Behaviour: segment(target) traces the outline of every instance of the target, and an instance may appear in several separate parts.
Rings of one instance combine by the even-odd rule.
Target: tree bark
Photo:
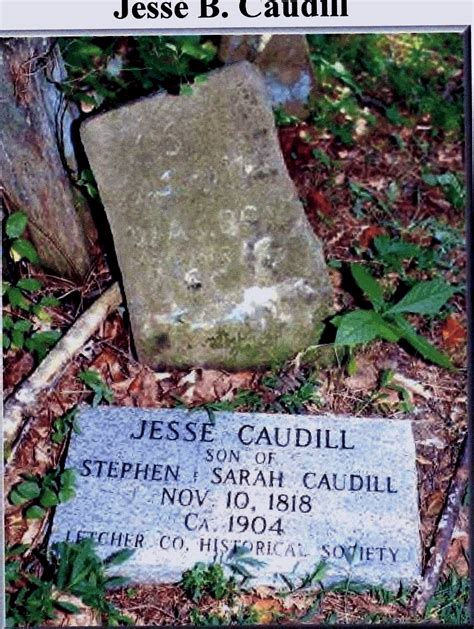
[[[45,267],[62,276],[83,277],[89,268],[89,256],[82,223],[75,206],[74,192],[67,171],[74,163],[74,153],[71,138],[71,125],[74,118],[55,82],[63,80],[65,73],[59,49],[49,38],[12,38],[0,41],[0,81],[3,87],[2,106],[0,110],[1,185],[10,205],[25,212],[28,217],[29,234]]]

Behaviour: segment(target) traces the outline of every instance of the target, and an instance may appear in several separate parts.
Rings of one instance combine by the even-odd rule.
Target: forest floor
[[[62,374],[56,386],[40,398],[7,480],[11,486],[22,473],[45,474],[64,460],[64,444],[52,442],[53,422],[81,402],[91,403],[92,392],[78,377],[83,370],[96,370],[113,394],[113,404],[158,408],[173,407],[179,399],[189,407],[237,400],[233,410],[248,411],[349,414],[361,417],[373,416],[415,420],[423,557],[426,561],[467,427],[467,329],[465,291],[459,291],[450,301],[448,307],[435,317],[409,316],[414,327],[440,350],[449,355],[456,369],[449,370],[429,363],[408,346],[378,340],[354,350],[351,361],[339,354],[329,366],[318,366],[310,356],[299,356],[275,372],[230,372],[198,368],[155,373],[132,358],[130,333],[123,309],[113,312]],[[463,211],[455,208],[446,185],[426,183],[422,177],[427,165],[436,176],[450,171],[463,178],[462,144],[433,138],[429,124],[406,127],[396,126],[377,113],[377,123],[369,128],[361,121],[354,144],[348,148],[305,122],[279,128],[281,145],[288,169],[306,209],[311,226],[323,242],[334,291],[334,312],[349,310],[362,301],[352,285],[348,265],[362,261],[394,292],[406,277],[416,281],[437,276],[452,284],[466,286],[466,249]],[[397,622],[410,620],[405,598],[378,591],[327,591],[319,596],[309,589],[283,594],[264,588],[239,592],[232,600],[217,601],[206,595],[198,604],[188,597],[179,585],[126,587],[110,592],[109,599],[139,624],[210,624],[232,619],[242,622],[312,622],[316,623]],[[95,228],[90,225],[89,238],[93,244],[95,264],[83,284],[60,279],[25,264],[20,274],[39,279],[43,285],[41,294],[58,297],[61,305],[45,308],[50,316],[47,327],[66,331],[79,315],[115,280]],[[426,619],[442,623],[459,590],[458,580],[452,586],[452,575],[468,576],[468,502],[465,498],[445,564],[444,577],[452,590],[432,604]],[[6,504],[6,543],[41,547],[48,532],[49,520],[26,520],[20,507]],[[8,397],[36,366],[36,359],[27,349],[8,349],[4,356],[4,397]],[[433,254],[429,261],[418,264],[416,257],[383,258],[373,245],[379,235],[412,243]],[[330,328],[323,340],[331,348],[335,333]]]

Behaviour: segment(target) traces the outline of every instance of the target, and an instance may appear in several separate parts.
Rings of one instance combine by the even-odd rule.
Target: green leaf
[[[13,505],[18,506],[24,504],[29,501],[29,500],[19,493],[16,489],[12,489],[12,490],[9,495],[9,500]]]
[[[380,314],[374,311],[362,310],[357,310],[344,315],[337,317],[337,324],[338,330],[336,335],[335,344],[340,345],[356,345],[370,342],[378,338],[382,338],[391,342],[395,342],[399,339],[399,335],[394,327],[385,321]],[[332,323],[335,322],[333,318]]]
[[[120,564],[128,560],[134,553],[134,549],[122,549],[110,555],[104,560],[104,564],[107,566]]]
[[[393,318],[400,331],[403,338],[426,359],[442,367],[449,369],[453,369],[453,366],[448,356],[447,356],[438,350],[424,338],[418,335],[413,327],[400,315],[397,315]]]
[[[7,350],[10,346],[11,345],[11,341],[8,335],[4,332],[2,341],[3,345],[3,349]]]
[[[26,258],[30,262],[34,264],[39,262],[39,258],[35,248],[32,243],[27,240],[19,238],[12,243],[11,250],[13,254],[12,258],[20,260]]]
[[[26,320],[21,319],[17,321],[16,321],[13,326],[15,330],[22,332],[28,332],[31,328],[32,327],[32,323],[31,322]]]
[[[56,493],[52,490],[48,488],[44,488],[39,499],[40,505],[47,508],[55,506],[59,503],[59,499]]]
[[[86,370],[79,373],[79,378],[82,382],[88,386],[104,384],[99,373],[93,370]]]
[[[38,280],[34,278],[23,278],[18,281],[17,286],[21,289],[31,292],[40,290],[42,287],[42,283]]]
[[[22,235],[26,227],[27,223],[27,216],[22,212],[18,211],[11,214],[8,218],[6,222],[6,233],[9,238],[17,238]]]
[[[11,342],[12,346],[18,349],[19,349],[23,348],[24,344],[24,333],[16,329],[14,329],[11,334]]]
[[[390,315],[398,314],[408,312],[429,315],[437,314],[452,295],[457,292],[457,288],[449,285],[438,279],[429,281],[420,282],[413,286],[411,290],[396,304],[387,310],[385,314]]]
[[[54,605],[61,610],[70,613],[78,613],[80,610],[77,606],[69,602],[65,601],[57,600],[58,601],[54,601]]]
[[[63,471],[60,477],[60,483],[61,487],[73,486],[75,482],[76,478],[74,470],[70,468],[68,468]]]
[[[41,519],[45,516],[46,512],[45,509],[38,505],[31,505],[26,511],[25,515],[27,519]]]
[[[61,303],[59,299],[53,296],[43,296],[40,301],[38,305],[45,307],[56,307],[60,305]]]
[[[24,481],[15,486],[16,491],[22,496],[28,500],[36,498],[40,495],[41,490],[38,482],[34,481]]]
[[[29,311],[30,305],[19,288],[15,287],[10,287],[7,291],[7,296],[10,303],[12,307],[17,308],[24,309],[22,310]]]
[[[63,503],[68,501],[75,497],[75,490],[71,487],[68,486],[63,488],[59,490],[58,495],[60,503]]]
[[[357,284],[370,300],[376,310],[380,310],[384,303],[383,292],[381,286],[375,279],[366,269],[362,264],[351,264],[351,272]]]

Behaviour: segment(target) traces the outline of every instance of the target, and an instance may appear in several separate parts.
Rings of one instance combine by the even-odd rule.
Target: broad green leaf
[[[375,279],[366,269],[362,264],[351,264],[351,272],[358,286],[364,292],[371,302],[376,310],[380,310],[384,304],[383,293],[381,286]]]
[[[60,483],[61,487],[73,486],[75,482],[75,478],[76,479],[74,470],[68,468],[63,471],[60,477]]]
[[[23,278],[18,281],[17,285],[20,289],[32,292],[42,289],[42,283],[38,280],[34,278]]]
[[[49,488],[45,488],[42,492],[39,501],[42,506],[47,508],[55,506],[59,503],[59,499],[55,492]]]
[[[357,310],[339,317],[338,326],[335,343],[339,345],[355,345],[363,343],[367,343],[378,338],[378,329],[375,320],[376,313],[372,311],[362,310]]]
[[[30,262],[34,264],[39,262],[39,258],[35,248],[32,243],[27,240],[19,238],[12,243],[11,250],[12,256],[14,260],[18,261],[25,258]]]
[[[452,370],[453,366],[448,356],[438,350],[424,338],[418,335],[413,327],[400,315],[396,315],[394,318],[396,324],[400,331],[403,338],[426,359],[440,366]]]
[[[22,332],[26,332],[30,330],[32,326],[32,322],[25,320],[21,319],[17,321],[16,321],[13,326],[15,330]]]
[[[7,292],[8,299],[12,307],[17,308],[24,309],[22,310],[29,311],[30,305],[19,288],[15,287],[10,287]]]
[[[60,503],[63,503],[75,497],[75,491],[70,485],[59,490],[58,495]]]
[[[396,328],[388,322],[377,312],[370,310],[357,310],[338,317],[338,330],[336,335],[335,344],[342,345],[354,345],[366,343],[379,338],[392,342],[398,342],[400,335]]]
[[[24,345],[24,334],[21,330],[14,329],[11,334],[11,342],[12,346],[18,349],[22,349]]]
[[[457,292],[457,288],[449,285],[438,279],[429,281],[420,282],[413,286],[411,290],[396,304],[387,310],[385,314],[390,315],[398,314],[407,312],[428,315],[432,315],[437,314],[448,300]]]
[[[13,505],[18,506],[19,506],[28,502],[28,498],[26,498],[17,491],[15,490],[17,489],[12,489],[12,490],[9,495],[9,500]]]
[[[86,370],[79,373],[79,379],[85,384],[89,386],[95,385],[99,385],[104,384],[99,373],[93,370]]]
[[[11,316],[7,315],[6,314],[3,318],[3,328],[4,330],[9,329],[11,329],[15,327],[15,325]]]
[[[25,481],[18,484],[15,488],[17,492],[28,500],[34,499],[40,495],[40,487],[38,482],[34,481]]]
[[[27,519],[41,519],[45,516],[46,512],[45,509],[38,505],[31,505],[26,511],[25,515]]]
[[[45,307],[56,307],[60,305],[61,303],[59,299],[53,296],[45,296],[40,299],[39,305]]]
[[[8,218],[6,222],[6,233],[9,238],[17,238],[22,235],[26,227],[27,223],[27,216],[22,212],[18,211],[11,214]]]
[[[3,335],[2,344],[3,342],[3,349],[7,350],[10,346],[11,344],[11,340],[8,335],[4,332]]]

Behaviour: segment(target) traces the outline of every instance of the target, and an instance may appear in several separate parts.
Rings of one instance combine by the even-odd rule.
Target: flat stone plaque
[[[136,582],[173,582],[198,561],[231,563],[236,550],[245,548],[248,556],[263,563],[251,569],[255,577],[250,583],[284,587],[283,575],[296,583],[324,560],[327,565],[326,583],[343,579],[392,587],[411,583],[420,574],[420,546],[415,445],[410,421],[305,415],[216,413],[213,422],[205,411],[163,410],[107,407],[82,411],[79,418],[81,433],[72,437],[66,466],[77,471],[77,494],[74,500],[59,506],[55,515],[51,539],[75,541],[92,536],[102,557],[125,547],[136,549],[131,558],[116,570]]]

